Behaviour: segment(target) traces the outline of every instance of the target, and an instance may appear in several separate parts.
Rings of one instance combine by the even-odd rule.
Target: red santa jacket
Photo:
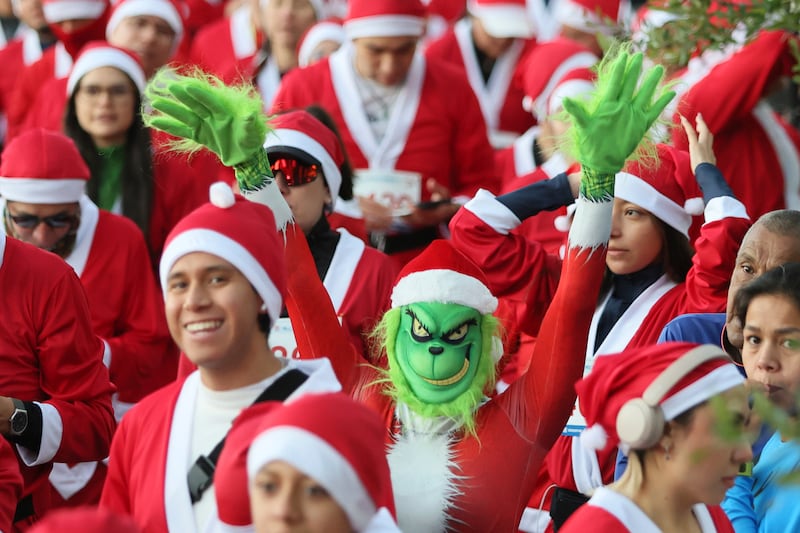
[[[108,472],[101,499],[100,505],[115,512],[132,516],[144,533],[165,533],[170,532],[197,533],[195,521],[187,483],[188,468],[196,458],[190,457],[192,428],[200,379],[200,373],[196,372],[161,389],[140,402],[130,410],[120,424],[112,444]],[[335,392],[341,390],[328,361],[323,359],[316,361],[289,360],[284,369],[297,368],[309,376],[306,380],[289,398],[312,392]],[[213,497],[212,491],[207,491],[202,497]],[[218,522],[215,511],[210,523]],[[208,454],[215,445],[209,442]]]
[[[427,58],[440,60],[455,66],[467,80],[478,100],[488,129],[490,140],[495,147],[506,147],[517,136],[523,133],[536,122],[531,113],[523,109],[522,102],[525,95],[521,83],[520,66],[524,64],[523,59],[531,47],[535,46],[535,41],[529,40],[515,39],[511,47],[495,60],[494,66],[488,80],[484,80],[475,50],[474,40],[472,36],[472,19],[466,18],[459,21],[442,36],[427,47],[425,53]]]
[[[69,462],[100,460],[107,456],[110,442],[115,426],[110,397],[114,390],[102,361],[103,343],[93,334],[86,296],[74,271],[58,257],[0,233],[0,249],[2,256],[0,267],[0,282],[4,295],[5,311],[0,326],[0,389],[6,395],[39,403],[43,419],[42,440],[38,454],[20,446],[16,447],[25,484],[23,496],[31,495],[35,516],[41,516],[49,506],[49,488],[47,479],[52,461]]]
[[[199,66],[206,71],[221,77],[227,83],[231,83],[250,73],[250,63],[260,47],[261,37],[256,31],[250,17],[250,5],[245,5],[234,11],[229,17],[215,21],[202,28],[193,38],[189,55],[189,62]]]
[[[16,456],[10,443],[4,439],[0,439],[0,531],[11,531],[11,527],[16,509],[17,502],[21,497],[23,489],[23,482]]]
[[[601,531],[605,533],[633,533],[656,532],[660,530],[652,520],[634,503],[626,497],[607,488],[599,488],[589,502],[575,512],[559,531],[565,533],[584,533],[588,531]],[[693,513],[703,533],[734,533],[733,527],[725,514],[720,507],[698,504],[693,507]]]
[[[373,134],[357,92],[351,47],[345,46],[329,57],[305,68],[294,70],[285,75],[273,103],[273,112],[318,104],[330,113],[343,138],[346,150],[354,168],[396,169],[417,172],[424,178],[433,178],[455,196],[471,197],[479,187],[497,190],[498,182],[493,168],[492,151],[487,138],[485,124],[478,103],[467,82],[452,66],[424,58],[420,53],[415,56],[402,91],[396,101],[385,137],[379,142]],[[428,200],[430,195],[423,186],[422,201]]]
[[[679,101],[677,111],[693,121],[696,114],[700,112],[714,135],[714,149],[719,166],[737,197],[741,199],[753,220],[771,210],[786,208],[800,209],[800,135],[776,114],[763,98],[768,94],[774,82],[782,76],[790,75],[793,62],[788,35],[782,32],[763,32],[758,38],[716,66],[692,85]],[[688,150],[688,142],[676,114],[675,119],[677,126],[673,133],[673,143],[676,148]]]

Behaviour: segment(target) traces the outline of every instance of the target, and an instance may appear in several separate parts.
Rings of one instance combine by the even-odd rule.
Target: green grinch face
[[[472,386],[475,375],[478,370],[482,347],[481,314],[474,309],[456,304],[430,303],[418,303],[403,307],[400,325],[395,344],[395,354],[397,362],[413,393],[423,402],[435,404],[452,401]]]

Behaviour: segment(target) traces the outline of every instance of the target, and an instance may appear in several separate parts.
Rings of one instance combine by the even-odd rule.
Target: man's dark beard
[[[78,229],[80,225],[80,209],[75,215],[75,220],[67,234],[56,242],[51,248],[46,250],[56,254],[64,260],[70,255],[74,248]],[[11,225],[8,217],[4,216],[4,224],[6,234],[23,241],[14,230]]]

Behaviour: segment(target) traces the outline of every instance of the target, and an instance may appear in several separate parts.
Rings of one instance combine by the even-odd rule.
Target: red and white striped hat
[[[85,186],[90,177],[90,172],[73,141],[62,133],[40,129],[30,129],[14,138],[3,151],[0,166],[0,195],[7,200],[35,204],[56,204],[78,202],[84,193]]]
[[[392,37],[409,36],[420,37],[425,33],[426,19],[426,9],[420,0],[350,0],[348,13],[343,26],[349,39],[376,37]]]

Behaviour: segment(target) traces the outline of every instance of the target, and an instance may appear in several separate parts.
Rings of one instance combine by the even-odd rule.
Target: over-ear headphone
[[[712,345],[702,345],[690,350],[667,367],[647,388],[641,398],[630,399],[625,403],[617,414],[616,423],[617,433],[621,442],[628,445],[632,449],[647,449],[655,445],[662,436],[665,424],[664,415],[660,402],[673,387],[692,371],[707,361],[728,357],[720,348]]]

